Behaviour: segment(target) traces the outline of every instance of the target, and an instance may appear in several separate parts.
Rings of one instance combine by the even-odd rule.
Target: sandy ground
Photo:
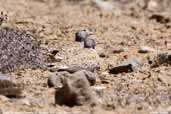
[[[102,85],[114,91],[115,94],[120,101],[116,102],[118,104],[109,104],[109,107],[98,108],[91,108],[86,106],[76,107],[59,106],[54,104],[54,90],[47,87],[47,79],[51,73],[50,71],[32,70],[27,69],[23,71],[17,71],[9,73],[16,82],[25,84],[24,91],[26,96],[34,103],[30,104],[26,101],[20,102],[13,100],[0,100],[0,108],[4,111],[31,112],[37,111],[38,112],[58,112],[65,113],[63,112],[83,113],[87,114],[92,113],[98,114],[103,113],[128,113],[132,114],[139,113],[148,113],[152,114],[156,112],[169,112],[171,101],[170,97],[171,83],[171,74],[169,66],[162,66],[152,69],[149,66],[147,62],[147,57],[153,55],[153,53],[143,54],[138,53],[139,46],[146,45],[158,51],[167,51],[171,49],[170,44],[171,46],[171,23],[161,23],[148,19],[148,17],[145,10],[138,7],[132,10],[124,10],[124,13],[117,16],[112,12],[102,11],[95,7],[90,3],[88,1],[84,3],[74,3],[63,0],[0,0],[0,10],[6,13],[9,17],[9,19],[3,26],[17,27],[21,29],[32,31],[40,35],[43,41],[47,44],[46,46],[50,49],[60,49],[65,46],[70,46],[74,44],[75,32],[83,28],[91,28],[96,29],[95,35],[97,42],[97,49],[102,48],[106,50],[108,57],[103,59],[104,61],[99,72],[99,77],[103,77],[103,80],[107,80]],[[139,58],[145,65],[140,72],[128,73],[124,73],[116,75],[105,74],[108,65],[115,65],[129,58]],[[121,48],[127,49],[126,51],[118,54],[111,53],[112,50]],[[130,96],[138,100],[131,104],[127,104],[127,100],[131,100]],[[140,100],[141,97],[146,100]]]

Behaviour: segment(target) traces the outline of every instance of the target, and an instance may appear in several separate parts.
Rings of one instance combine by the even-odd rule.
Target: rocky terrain
[[[171,110],[171,65],[171,17],[170,13],[171,7],[171,0],[0,0],[0,11],[2,12],[0,18],[0,97],[0,110],[5,113],[10,112],[40,112],[67,114],[119,114],[152,114],[169,113]]]

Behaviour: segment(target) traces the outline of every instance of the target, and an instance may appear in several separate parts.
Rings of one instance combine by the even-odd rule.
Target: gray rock
[[[74,75],[79,77],[80,76],[85,76],[89,82],[91,86],[95,85],[96,83],[96,76],[97,78],[96,74],[89,71],[83,70],[81,70],[73,74]]]
[[[62,81],[62,77],[68,77],[70,74],[67,72],[57,72],[57,73],[52,75],[52,76],[49,77],[47,83],[49,88],[50,87],[51,88],[52,87],[57,88],[61,88],[63,86]]]
[[[126,73],[137,71],[142,65],[142,64],[139,60],[135,59],[131,59],[129,60],[125,63],[121,65],[116,66],[110,69],[109,68],[109,73],[112,74],[116,74],[125,72]]]
[[[90,48],[95,49],[96,43],[95,39],[91,38],[88,38],[84,40],[84,48]]]
[[[88,81],[84,75],[78,75],[80,76],[74,75],[69,76],[68,78],[64,78],[63,81],[63,87],[61,89],[57,90],[56,91],[55,96],[55,100],[56,104],[63,105],[71,106],[82,105],[96,105],[97,103],[97,101],[95,97],[96,96],[94,92],[90,87],[90,85]]]
[[[79,42],[83,42],[86,38],[92,34],[93,32],[88,29],[85,29],[81,30],[77,32],[76,31],[75,37],[75,41]]]
[[[152,11],[154,11],[158,10],[159,6],[159,3],[158,2],[154,0],[150,0],[147,5],[147,10]]]

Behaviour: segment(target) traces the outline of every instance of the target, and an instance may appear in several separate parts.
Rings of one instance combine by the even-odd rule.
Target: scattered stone
[[[158,1],[152,0],[150,0],[147,5],[147,10],[152,11],[156,11],[158,9],[159,5],[157,2]]]
[[[114,8],[113,4],[108,1],[100,0],[93,0],[93,2],[96,6],[97,7],[102,10],[108,11],[112,11]]]
[[[82,42],[89,36],[93,34],[94,33],[90,30],[88,29],[84,29],[82,30],[81,30],[77,32],[76,31],[75,37],[75,41],[78,42]]]
[[[23,31],[16,28],[1,27],[0,30],[0,67],[0,71],[5,72],[13,71],[15,70],[31,68],[32,69],[40,68],[44,68],[45,66],[45,62],[47,58],[46,59],[45,50],[40,46],[40,42],[38,40],[38,36],[35,35],[26,31]]]
[[[17,84],[13,82],[8,78],[4,77],[6,76],[2,74],[0,76],[0,95],[3,95],[10,98],[18,98],[23,97],[22,90],[22,89],[21,85]]]
[[[95,49],[96,43],[95,39],[91,38],[86,38],[84,41],[84,48],[90,48]]]
[[[140,47],[138,52],[140,53],[144,53],[155,52],[155,50],[153,48],[145,46],[142,46]]]
[[[163,64],[167,64],[171,65],[171,52],[163,52],[161,53],[160,53],[155,56],[151,58],[149,58],[149,62],[151,65],[151,67],[157,67]]]
[[[56,91],[55,96],[55,100],[56,104],[63,105],[71,106],[82,105],[96,105],[97,103],[96,96],[94,92],[90,87],[90,85],[88,81],[85,76],[81,75],[80,76],[74,75],[69,76],[68,78],[64,78],[63,81],[63,87],[60,89]]]
[[[125,63],[121,65],[116,66],[110,69],[109,68],[109,73],[111,74],[115,74],[124,73],[122,72],[127,73],[137,71],[142,65],[142,64],[139,60],[135,59],[131,59],[129,60]]]

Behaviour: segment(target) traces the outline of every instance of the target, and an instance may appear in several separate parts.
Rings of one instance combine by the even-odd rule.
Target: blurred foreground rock
[[[4,74],[0,74],[0,95],[2,95],[12,98],[18,98],[23,97],[22,93],[22,89],[21,85],[15,83],[10,80],[10,78],[9,78],[5,75]]]
[[[56,104],[63,105],[71,106],[80,105],[97,105],[98,103],[98,101],[95,92],[90,88],[90,84],[93,82],[94,84],[94,81],[92,81],[92,78],[89,78],[90,81],[91,79],[91,83],[87,80],[86,76],[82,74],[84,72],[76,72],[75,74],[71,75],[68,77],[63,77],[62,81],[63,85],[63,87],[57,90],[56,91],[55,96],[55,100]]]

